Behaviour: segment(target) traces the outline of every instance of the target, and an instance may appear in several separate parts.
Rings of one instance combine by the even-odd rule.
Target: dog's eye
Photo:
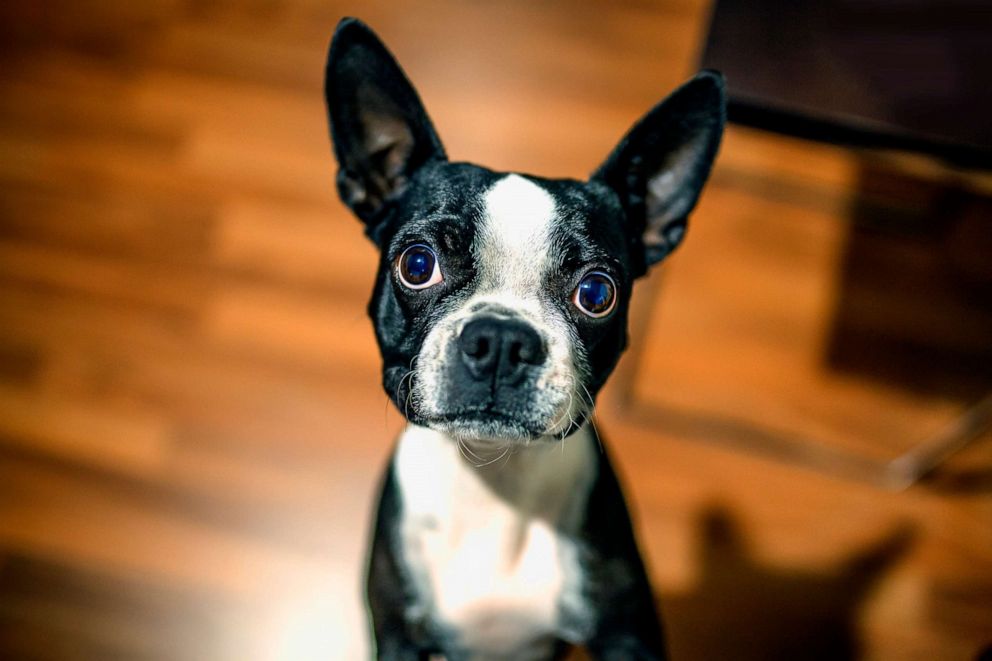
[[[616,288],[613,279],[608,275],[600,271],[591,271],[584,276],[576,289],[573,298],[574,304],[586,315],[595,318],[606,317],[613,309],[616,302]]]
[[[422,244],[418,244],[407,247],[397,260],[397,272],[400,280],[406,287],[416,290],[423,289],[439,283],[443,280],[435,253],[431,248]]]

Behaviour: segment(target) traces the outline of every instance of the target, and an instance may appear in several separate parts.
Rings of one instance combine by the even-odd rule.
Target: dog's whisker
[[[515,452],[515,448],[512,444],[508,444],[507,447],[509,451],[502,466],[504,468],[508,464],[510,459]]]
[[[413,393],[412,386],[408,388],[407,395],[404,402],[404,413],[406,418],[409,419],[409,408],[411,401]],[[412,375],[411,377],[411,385],[412,383]]]
[[[406,394],[404,398],[403,405],[404,416],[409,418],[409,408],[413,393],[413,378],[415,374],[415,369],[411,369],[404,374],[397,385],[394,393],[396,401],[400,399],[400,393],[403,387],[403,383],[409,378],[409,383]],[[411,363],[416,360],[416,356]]]
[[[411,376],[413,372],[412,370],[407,370],[398,382],[393,392],[394,397],[395,401],[400,399],[400,393],[403,387],[403,383],[407,378]]]
[[[504,458],[511,449],[511,445],[507,444],[504,449],[502,454],[484,463],[476,465],[476,468],[481,468],[492,464]]]
[[[591,406],[587,414],[590,422],[589,427],[597,442],[600,454],[605,454],[605,450],[594,419],[595,413],[595,407]]]
[[[588,418],[590,423],[594,423],[596,412],[596,403],[588,388],[587,389],[583,383],[582,389],[585,393],[585,397],[583,399],[583,404],[585,404],[585,409],[582,413]],[[595,423],[591,426],[595,427]]]
[[[587,388],[584,384],[580,384],[581,388],[585,393],[586,397],[584,401],[586,404],[586,413],[591,419],[595,411],[595,401],[593,397]]]
[[[463,442],[463,446],[468,453],[478,461],[484,461],[484,459],[475,453],[468,444]]]
[[[569,418],[568,423],[562,431],[561,434],[561,439],[563,448],[565,440],[568,436],[574,425],[576,420],[576,416],[574,414],[570,414]]]
[[[562,413],[548,429],[550,434],[557,435],[562,431],[558,429],[561,424],[567,417],[571,415],[571,411],[574,401],[573,393],[575,389],[575,381],[574,377],[570,377],[570,381],[566,389],[569,399],[568,405],[564,409]],[[569,427],[567,426],[562,429],[566,429]]]
[[[456,446],[463,457],[470,463],[472,463],[465,451],[463,444],[463,441],[459,438],[455,438]]]
[[[553,431],[557,430],[562,423],[571,413],[571,408],[573,404],[573,397],[570,391],[569,394],[569,403],[565,408],[562,413],[555,421],[550,428],[556,435],[560,431]]]

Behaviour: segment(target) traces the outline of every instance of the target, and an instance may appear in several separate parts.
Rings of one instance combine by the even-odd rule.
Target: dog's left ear
[[[684,235],[688,216],[696,203],[718,150],[726,115],[726,106],[723,76],[715,71],[703,71],[677,89],[635,124],[592,178],[606,184],[617,193],[626,213],[629,237],[638,276],[678,247]]]
[[[376,242],[383,218],[381,212],[402,193],[411,175],[428,161],[446,159],[442,144],[416,92],[396,61],[372,30],[358,19],[345,18],[338,25],[330,47],[325,74],[325,94],[333,144],[339,166],[337,185],[341,198],[366,225],[367,234]]]

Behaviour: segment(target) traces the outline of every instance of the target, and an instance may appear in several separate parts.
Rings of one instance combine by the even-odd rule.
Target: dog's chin
[[[520,419],[516,417],[490,412],[456,413],[454,414],[439,414],[426,417],[421,423],[430,428],[458,439],[470,441],[514,442],[525,443],[547,435],[547,428],[533,421]]]

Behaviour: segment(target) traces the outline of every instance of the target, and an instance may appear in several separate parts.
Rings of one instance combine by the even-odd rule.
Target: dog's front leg
[[[385,540],[377,534],[372,546],[367,589],[367,595],[374,636],[375,658],[384,661],[427,661],[428,655],[422,652],[410,622],[404,618],[405,600],[402,587],[403,583],[396,570],[395,561],[391,558]]]
[[[596,661],[633,661],[662,660],[667,658],[661,622],[647,574],[635,538],[628,511],[618,481],[606,454],[600,454],[598,475],[590,496],[582,538],[590,553],[584,563],[590,604],[594,607],[593,633],[586,642],[586,647]]]
[[[652,621],[655,612],[654,605],[641,599],[640,605],[630,604],[621,610],[626,612],[626,618],[608,618],[608,621],[602,622],[598,632],[586,645],[591,656],[598,661],[664,661],[667,657],[660,628],[656,621]],[[643,609],[640,615],[631,613],[631,607]]]
[[[408,616],[413,595],[412,586],[397,557],[398,535],[399,500],[391,464],[383,481],[370,551],[367,581],[367,597],[374,637],[375,658],[384,661],[427,661],[431,659],[425,633],[419,623],[410,621]]]
[[[586,647],[593,658],[599,661],[660,661],[667,658],[660,621],[652,596],[638,558],[632,566],[623,560],[613,559],[607,563],[612,566],[602,573],[602,578],[623,576],[618,582],[604,589],[597,603],[599,614],[593,636],[586,642]]]

